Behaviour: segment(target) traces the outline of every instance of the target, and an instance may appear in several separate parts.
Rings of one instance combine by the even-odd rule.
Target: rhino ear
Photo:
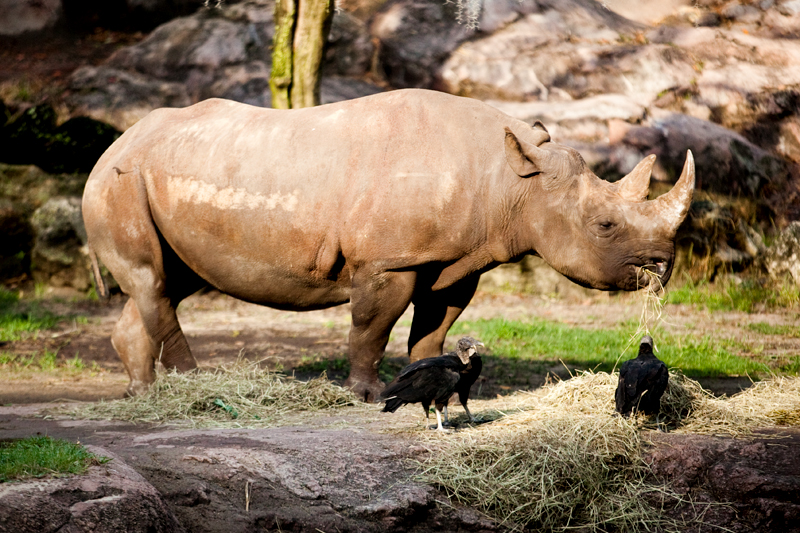
[[[549,154],[538,148],[538,146],[520,139],[507,127],[505,129],[505,152],[507,161],[509,165],[516,174],[522,177],[528,177],[534,174],[542,171],[542,165],[547,158]],[[549,141],[550,137],[543,125],[537,121],[533,128],[537,134],[535,140],[540,144]]]
[[[649,184],[653,166],[656,159],[656,155],[650,155],[642,160],[629,174],[617,182],[618,192],[623,198],[630,201],[639,202],[646,200],[649,192]]]
[[[550,141],[550,135],[548,131],[542,122],[537,120],[532,124],[532,129],[536,131],[538,135],[542,136],[544,140],[537,142],[537,146],[545,142]]]

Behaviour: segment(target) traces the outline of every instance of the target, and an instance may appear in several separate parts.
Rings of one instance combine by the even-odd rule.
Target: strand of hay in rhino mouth
[[[664,303],[663,298],[664,289],[660,275],[648,269],[651,265],[646,265],[642,267],[637,267],[637,286],[642,287],[641,292],[643,299],[642,310],[640,314],[639,323],[636,333],[633,338],[637,338],[641,335],[651,335],[651,327],[655,329],[661,321]]]
[[[642,306],[637,327],[630,337],[615,363],[614,370],[631,347],[637,347],[642,336],[651,335],[662,321],[664,301],[663,297],[664,289],[660,275],[650,270],[654,265],[646,265],[636,268],[637,276],[637,286],[642,297]],[[656,352],[658,351],[656,342]]]
[[[232,365],[222,366],[213,370],[187,373],[169,372],[162,373],[146,392],[136,397],[90,404],[61,412],[70,416],[92,419],[110,419],[154,423],[184,421],[193,426],[262,427],[278,424],[285,415],[299,411],[312,411],[358,405],[357,398],[352,392],[332,383],[324,376],[307,381],[301,381],[259,368],[259,364],[240,361]]]
[[[505,413],[491,413],[488,417],[496,420],[447,436],[424,434],[429,446],[434,450],[420,466],[422,479],[441,487],[458,502],[473,506],[514,529],[537,529],[557,531],[580,528],[590,531],[621,530],[625,531],[686,530],[686,524],[679,524],[665,517],[662,511],[664,505],[678,503],[680,498],[649,477],[649,469],[642,459],[642,451],[648,444],[640,430],[655,428],[654,422],[641,417],[627,419],[616,415],[614,409],[614,394],[619,374],[580,372],[571,379],[548,384],[536,391],[515,393],[498,405],[496,401],[475,404],[505,408]],[[661,420],[672,432],[740,437],[752,436],[754,430],[789,423],[800,424],[791,414],[800,401],[800,378],[770,378],[730,398],[715,398],[696,381],[672,371],[669,388],[662,399]],[[486,418],[485,414],[473,408],[477,416]]]

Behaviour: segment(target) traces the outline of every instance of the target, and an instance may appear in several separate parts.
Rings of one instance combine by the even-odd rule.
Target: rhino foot
[[[362,380],[356,380],[352,378],[348,378],[345,382],[344,386],[349,389],[362,401],[369,403],[378,401],[379,396],[385,387],[385,384],[379,380],[366,381]]]
[[[146,392],[149,388],[150,384],[140,380],[132,380],[126,389],[125,394],[126,397],[135,397],[140,395]]]

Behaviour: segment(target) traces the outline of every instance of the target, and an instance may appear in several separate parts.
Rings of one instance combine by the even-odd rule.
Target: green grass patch
[[[491,356],[508,360],[507,366],[513,366],[514,361],[524,364],[536,361],[555,365],[560,361],[580,369],[611,371],[625,360],[635,357],[638,351],[638,338],[631,342],[630,337],[635,328],[622,326],[600,330],[590,330],[550,321],[535,319],[525,322],[496,319],[456,322],[450,333],[471,335],[484,342]],[[688,377],[714,377],[734,375],[757,375],[771,371],[765,363],[734,355],[723,342],[718,342],[707,336],[701,337],[654,334],[660,357],[668,366],[681,369]]]
[[[34,371],[41,371],[50,372],[58,370],[65,371],[72,373],[78,373],[86,369],[88,365],[76,354],[72,359],[58,360],[58,352],[45,349],[43,352],[25,355],[23,354],[15,354],[11,352],[0,352],[0,370],[11,372]],[[96,371],[100,368],[93,362],[91,370]]]
[[[54,475],[83,474],[91,465],[107,463],[110,459],[92,454],[79,444],[43,436],[37,436],[19,440],[8,441],[0,443],[0,482],[5,482]]]
[[[323,358],[319,355],[302,357],[300,363],[293,369],[293,373],[302,377],[326,375],[329,379],[344,381],[349,374],[350,368],[350,363],[346,357],[341,357],[330,359]],[[387,383],[391,381],[396,374],[398,374],[401,369],[408,364],[408,358],[387,358],[382,360],[378,368],[379,379]]]
[[[800,356],[795,356],[790,358],[787,362],[779,367],[779,371],[784,374],[794,376],[800,376]]]
[[[758,333],[768,335],[776,335],[787,336],[796,338],[800,338],[800,327],[792,325],[774,325],[764,322],[759,322],[755,323],[750,323],[746,325],[747,328]]]
[[[21,303],[16,293],[0,289],[0,341],[14,341],[38,334],[41,330],[53,328],[62,318],[46,310],[36,301]]]
[[[758,280],[746,279],[738,282],[730,278],[723,278],[713,283],[706,281],[695,282],[688,278],[682,286],[668,288],[665,299],[665,303],[682,304],[688,304],[706,308],[711,311],[741,311],[750,313],[766,309],[789,308],[797,307],[800,302],[800,287],[788,281],[780,282],[763,283]]]

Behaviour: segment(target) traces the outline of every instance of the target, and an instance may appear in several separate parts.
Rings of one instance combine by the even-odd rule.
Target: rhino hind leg
[[[173,271],[173,276],[135,285],[137,289],[130,292],[130,297],[112,334],[112,343],[123,362],[131,380],[127,392],[132,396],[144,391],[155,379],[155,362],[160,361],[166,369],[175,369],[181,371],[187,371],[197,368],[197,363],[193,356],[177,319],[176,310],[178,303],[184,298],[199,289],[203,285],[193,273],[184,273],[182,276]],[[171,285],[172,290],[166,295],[164,288]],[[168,252],[165,256],[165,263],[168,263]]]
[[[112,334],[112,344],[123,362],[130,380],[126,393],[132,396],[143,393],[155,379],[155,364],[159,359],[167,369],[175,369],[183,371],[192,370],[197,366],[176,318],[169,320],[160,319],[148,328],[139,310],[139,304],[131,297],[126,304]],[[163,328],[163,334],[152,335],[149,331],[154,328]],[[167,316],[170,310],[166,310]]]
[[[354,274],[352,283],[351,301],[352,324],[349,338],[351,371],[345,386],[351,388],[358,397],[369,402],[377,399],[384,386],[378,377],[378,367],[383,356],[393,326],[410,304],[416,281],[416,273],[412,271],[392,272],[370,272],[364,268]]]
[[[418,291],[413,297],[414,312],[408,344],[410,357],[412,362],[425,358],[438,356],[444,353],[443,348],[447,333],[475,294],[480,276],[474,275],[461,280],[447,288],[436,291]]]
[[[156,356],[154,348],[146,332],[134,300],[130,298],[124,308],[121,316],[114,328],[111,339],[112,344],[119,356],[129,376],[130,381],[126,391],[128,395],[135,396],[145,391],[155,378],[154,370]]]

